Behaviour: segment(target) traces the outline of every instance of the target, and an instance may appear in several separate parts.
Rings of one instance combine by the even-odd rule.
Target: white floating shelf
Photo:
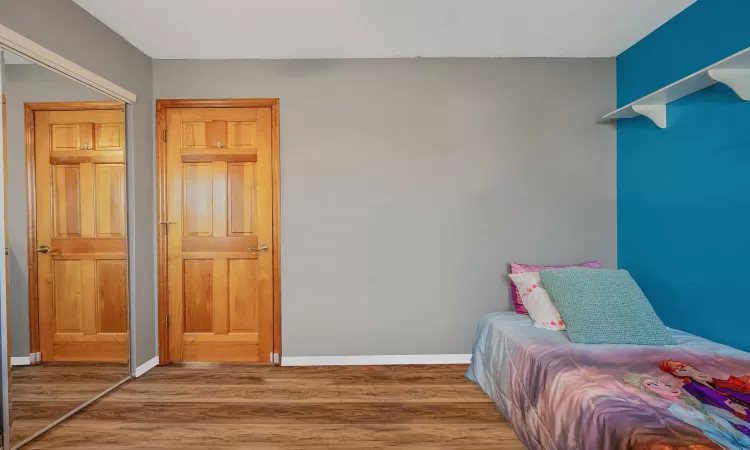
[[[663,88],[604,116],[605,120],[623,119],[632,118],[642,115],[648,117],[660,128],[667,128],[667,110],[666,105],[670,103],[720,82],[728,86],[743,100],[750,101],[750,47],[738,53]]]

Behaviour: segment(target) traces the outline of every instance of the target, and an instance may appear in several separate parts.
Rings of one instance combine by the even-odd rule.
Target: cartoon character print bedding
[[[467,377],[477,383],[495,402],[499,410],[509,421],[523,444],[530,449],[555,450],[592,450],[627,449],[650,450],[698,450],[717,449],[750,450],[750,354],[672,329],[677,346],[594,345],[572,344],[563,333],[530,327],[530,319],[517,314],[491,313],[483,318],[478,329]]]
[[[750,407],[750,376],[737,377],[731,376],[726,380],[714,378],[687,364],[679,361],[665,360],[658,363],[661,370],[674,376],[676,380],[671,384],[649,374],[627,373],[624,378],[627,383],[643,392],[664,399],[669,405],[667,409],[678,419],[700,430],[710,439],[724,448],[750,449],[750,423],[747,418]]]

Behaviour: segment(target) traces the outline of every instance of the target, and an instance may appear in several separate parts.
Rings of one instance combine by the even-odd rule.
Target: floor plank
[[[15,444],[25,439],[128,376],[129,368],[124,364],[111,364],[48,363],[34,366],[13,366],[11,370],[10,394],[11,428],[11,443]]]
[[[339,385],[339,390],[342,402],[363,402],[367,403],[374,402],[409,403],[466,403],[465,399],[449,385],[420,385],[411,383],[402,385]]]
[[[224,366],[210,367],[159,366],[143,377],[132,381],[30,444],[27,449],[160,449],[211,448],[234,449],[329,449],[336,450],[394,448],[433,450],[444,449],[465,450],[482,449],[519,450],[523,449],[508,423],[497,411],[480,389],[462,377],[466,366],[447,366],[309,367]]]

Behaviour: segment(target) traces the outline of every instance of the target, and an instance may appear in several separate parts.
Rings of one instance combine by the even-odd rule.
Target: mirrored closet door
[[[6,51],[2,85],[3,94],[6,176],[4,182],[8,308],[10,439],[12,448],[17,446],[129,377],[126,181],[125,158],[125,109],[122,103]]]

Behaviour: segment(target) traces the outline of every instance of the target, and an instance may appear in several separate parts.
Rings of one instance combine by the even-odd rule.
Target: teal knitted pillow
[[[542,284],[553,300],[566,324],[570,340],[575,343],[602,344],[676,345],[675,340],[656,314],[648,300],[627,271],[578,268],[539,271]]]

